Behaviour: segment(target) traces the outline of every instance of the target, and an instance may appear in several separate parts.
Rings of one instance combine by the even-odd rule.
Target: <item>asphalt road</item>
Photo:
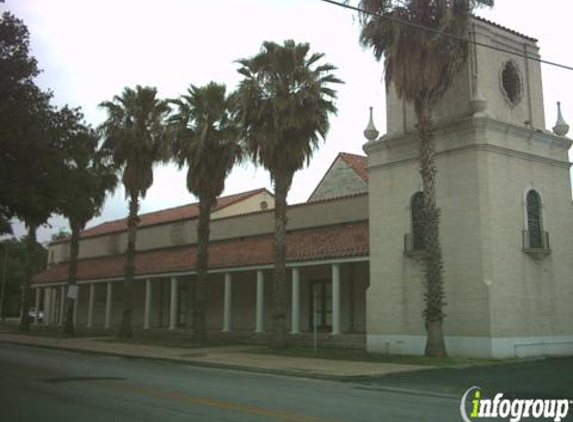
[[[459,421],[459,399],[436,396],[384,391],[353,383],[327,381],[227,370],[194,367],[189,365],[145,360],[125,359],[3,344],[0,344],[0,420],[8,422],[25,421],[73,421],[78,422],[101,421],[162,421],[313,421]]]

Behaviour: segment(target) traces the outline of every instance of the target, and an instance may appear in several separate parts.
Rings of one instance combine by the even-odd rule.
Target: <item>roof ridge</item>
[[[368,176],[366,166],[362,166],[358,165],[354,159],[367,160],[368,157],[360,155],[348,153],[340,153],[339,155],[344,162],[364,181],[367,182],[368,180]]]
[[[513,34],[537,43],[538,39],[535,38],[524,34],[495,22],[486,18],[473,14],[472,13],[472,17],[477,20],[491,25],[498,28],[506,31]]]
[[[239,200],[243,200],[262,192],[267,192],[272,195],[273,194],[264,187],[259,188],[227,195],[218,197],[218,200],[236,197],[236,200],[231,200],[230,202],[223,205],[219,208],[214,209],[213,211],[222,209],[234,204]],[[149,216],[158,215],[175,210],[199,206],[199,201],[185,204],[144,213],[137,215],[141,219]],[[82,233],[110,225],[125,222],[127,223],[127,217],[123,217],[117,219],[106,221],[91,227],[82,230],[80,234],[80,238],[82,238]],[[52,244],[64,243],[69,241],[71,237],[67,237],[49,243]],[[105,234],[115,233],[124,231],[124,229],[119,230],[112,230]],[[180,220],[178,217],[168,221],[175,221]],[[86,238],[93,237],[89,233]],[[140,226],[146,226],[144,224]]]
[[[197,206],[201,203],[198,201],[194,202],[185,204],[148,212],[138,215],[141,219],[141,217],[157,213],[160,213],[186,207],[193,206]],[[222,199],[226,199],[231,197],[249,194],[250,196],[261,191],[265,191],[267,189],[263,187],[264,188],[259,188],[247,191],[236,193],[218,197],[217,200]],[[114,222],[123,220],[128,217],[123,217],[125,218],[109,221]],[[222,208],[227,206],[231,204],[226,204]]]

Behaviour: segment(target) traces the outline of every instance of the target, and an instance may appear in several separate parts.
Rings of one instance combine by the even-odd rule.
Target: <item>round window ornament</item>
[[[505,63],[502,69],[500,75],[502,91],[506,100],[510,103],[511,107],[520,103],[522,98],[523,88],[521,74],[517,65],[514,61],[510,60]]]

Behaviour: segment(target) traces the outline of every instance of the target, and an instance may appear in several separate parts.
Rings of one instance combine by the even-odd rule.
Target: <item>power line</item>
[[[408,26],[428,32],[441,35],[446,36],[459,41],[463,41],[472,44],[492,50],[509,54],[526,59],[568,70],[573,70],[573,67],[549,61],[499,47],[455,35],[448,33],[412,22],[407,21],[390,16],[384,15],[378,13],[370,12],[358,7],[345,3],[341,3],[334,0],[320,0],[320,1],[358,12],[396,23]]]

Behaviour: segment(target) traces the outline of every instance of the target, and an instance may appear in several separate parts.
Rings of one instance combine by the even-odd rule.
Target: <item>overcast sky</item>
[[[374,107],[376,125],[382,134],[385,129],[385,101],[382,68],[369,51],[363,51],[358,44],[359,27],[351,12],[316,0],[165,0],[159,1],[137,0],[6,0],[0,7],[0,11],[9,10],[24,21],[31,34],[32,53],[44,71],[37,81],[41,86],[53,90],[55,103],[62,105],[81,106],[89,123],[97,126],[106,116],[96,107],[101,101],[110,99],[126,86],[148,85],[157,87],[161,98],[176,97],[185,91],[189,84],[202,85],[212,80],[225,83],[232,90],[239,80],[235,60],[256,54],[264,40],[281,41],[291,38],[299,42],[310,42],[312,51],[325,52],[327,61],[338,67],[336,73],[346,84],[338,87],[338,115],[331,118],[331,129],[325,143],[316,153],[310,166],[296,174],[289,198],[290,203],[305,201],[337,154],[342,151],[362,154],[363,131],[367,122],[369,105]],[[479,10],[479,15],[538,39],[543,58],[573,66],[570,43],[573,38],[571,19],[573,6],[562,0],[546,0],[542,3],[516,0],[498,0],[494,10]],[[184,172],[170,166],[156,168],[154,184],[142,204],[142,212],[153,211],[196,201],[186,190]],[[546,118],[548,129],[554,125],[556,118],[555,101],[562,101],[566,120],[573,123],[573,72],[543,65]],[[259,187],[271,187],[266,170],[245,166],[232,171],[223,194],[231,194]],[[102,215],[91,222],[89,227],[107,220],[125,217],[128,211],[122,187],[114,196],[109,198]],[[52,218],[51,227],[39,230],[39,241],[45,241],[67,223],[62,218]],[[16,235],[22,235],[22,228],[18,226]]]

